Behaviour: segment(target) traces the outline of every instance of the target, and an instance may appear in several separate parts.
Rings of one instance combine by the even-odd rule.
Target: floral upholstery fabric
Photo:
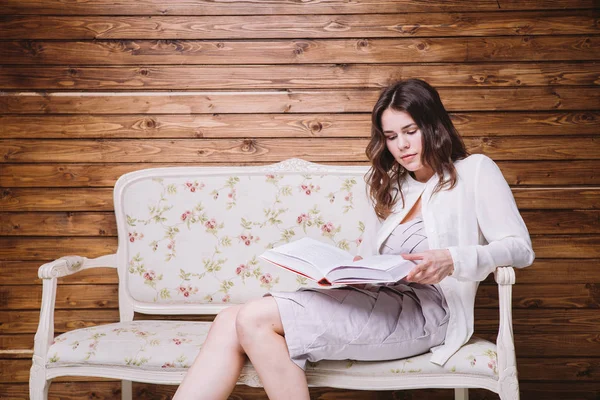
[[[152,321],[133,321],[75,330],[56,337],[49,351],[48,368],[68,366],[113,366],[137,368],[145,370],[167,370],[186,369],[191,365],[203,343],[210,326],[210,322]],[[425,374],[454,373],[460,374],[481,375],[497,379],[497,357],[495,344],[474,338],[464,346],[442,367],[429,362],[430,355],[426,354],[406,359],[378,362],[336,361],[322,361],[315,363],[308,363],[307,372],[319,372],[334,371],[339,374],[383,377],[414,373]]]
[[[127,261],[126,286],[131,298],[137,302],[156,305],[191,303],[243,303],[270,290],[294,290],[310,283],[292,273],[271,265],[258,258],[265,250],[305,236],[313,237],[354,253],[361,240],[364,213],[367,207],[363,175],[362,171],[354,173],[321,175],[296,173],[224,175],[220,173],[180,177],[144,178],[128,184],[120,200],[123,217],[117,222],[126,229],[126,237],[120,237],[120,252],[125,251]]]
[[[77,365],[78,366],[100,365],[105,366],[128,366],[146,369],[169,369],[173,368],[186,369],[190,366],[197,354],[210,328],[210,322],[154,321],[132,321],[134,322],[115,323],[70,331],[56,337],[48,352],[48,367]]]

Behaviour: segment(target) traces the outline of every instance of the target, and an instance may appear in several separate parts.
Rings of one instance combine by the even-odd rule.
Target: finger
[[[364,258],[360,256],[358,255],[354,257],[353,261],[355,262],[363,259]]]
[[[439,283],[449,275],[444,271],[446,270],[438,270],[438,271],[431,275],[431,277],[427,280],[426,284],[435,284]]]
[[[418,283],[418,280],[422,279],[423,275],[427,268],[427,266],[422,264],[418,264],[408,273],[407,278],[407,280]]]
[[[438,279],[437,275],[424,274],[426,275],[421,275],[417,277],[415,283],[426,284],[434,284],[439,283],[442,279]]]
[[[436,284],[438,283],[442,280],[437,273],[432,275],[428,276],[421,281],[421,283],[426,284]]]

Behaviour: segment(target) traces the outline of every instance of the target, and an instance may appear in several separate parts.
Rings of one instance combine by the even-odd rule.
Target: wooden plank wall
[[[3,0],[0,16],[0,399],[27,399],[27,382],[41,296],[37,267],[44,262],[70,253],[94,257],[117,250],[111,188],[120,174],[146,167],[176,165],[238,165],[272,163],[294,156],[325,163],[365,163],[364,149],[369,133],[369,113],[381,87],[398,78],[421,77],[437,87],[470,151],[485,153],[497,161],[512,188],[532,236],[537,259],[533,267],[518,273],[514,296],[514,326],[523,399],[600,399],[600,71],[600,3],[596,0],[366,0],[274,1],[147,0],[127,1]],[[62,281],[57,300],[56,332],[118,320],[116,272],[104,269],[81,273]],[[120,398],[118,382],[62,379],[51,385],[50,398]],[[311,391],[316,399],[451,399],[451,391],[355,392],[322,388]],[[497,293],[490,279],[481,285],[476,312],[476,331],[481,335],[493,339],[497,328]],[[135,384],[135,399],[168,398],[174,387]],[[239,387],[232,399],[266,399],[263,390]],[[498,399],[487,391],[473,391],[471,399]]]

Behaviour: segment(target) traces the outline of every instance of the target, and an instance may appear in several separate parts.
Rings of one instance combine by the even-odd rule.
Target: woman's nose
[[[404,138],[403,136],[399,136],[398,138],[397,145],[398,143],[398,148],[402,149],[403,148],[409,148],[410,146],[409,141]]]

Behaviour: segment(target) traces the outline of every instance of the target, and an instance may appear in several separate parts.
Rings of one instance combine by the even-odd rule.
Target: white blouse
[[[393,213],[384,222],[378,219],[372,207],[366,222],[364,235],[358,254],[364,256],[379,254],[381,245],[422,194],[421,209],[430,249],[449,249],[454,263],[454,273],[440,282],[450,310],[450,319],[444,344],[433,348],[431,362],[442,365],[464,344],[470,339],[474,329],[474,301],[479,281],[483,280],[499,266],[525,267],[532,264],[534,255],[528,231],[518,210],[512,193],[499,168],[488,156],[476,154],[454,163],[458,176],[456,186],[451,190],[442,190],[432,194],[439,178],[435,174],[427,183],[421,183],[408,176],[402,185],[405,202],[404,209],[400,201]]]

